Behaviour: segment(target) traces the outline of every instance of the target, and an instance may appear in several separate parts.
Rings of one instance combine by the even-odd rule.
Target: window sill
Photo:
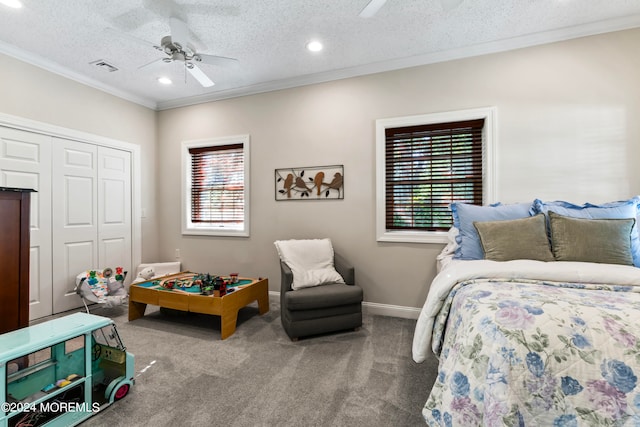
[[[244,230],[234,230],[212,229],[198,229],[188,228],[182,230],[182,235],[194,235],[209,236],[232,237],[249,237],[249,232]]]
[[[377,235],[377,241],[380,242],[414,243],[430,243],[447,244],[449,240],[447,231],[435,232],[418,232],[396,231],[387,231]]]

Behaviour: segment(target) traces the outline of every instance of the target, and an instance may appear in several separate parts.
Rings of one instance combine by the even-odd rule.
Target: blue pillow
[[[484,259],[484,253],[478,233],[473,223],[476,222],[522,219],[530,216],[531,203],[526,203],[503,205],[499,203],[488,206],[482,206],[460,203],[452,203],[451,208],[453,216],[453,226],[459,229],[459,233],[456,237],[456,241],[458,245],[453,258],[465,260],[477,260]]]
[[[548,212],[552,211],[561,215],[575,218],[596,219],[625,219],[630,218],[637,219],[640,195],[628,200],[608,203],[597,205],[589,203],[582,205],[577,205],[564,201],[544,202],[538,199],[534,200],[532,209],[532,213],[543,213],[548,216]],[[631,249],[634,266],[640,267],[640,239],[638,233],[637,220],[631,231]]]

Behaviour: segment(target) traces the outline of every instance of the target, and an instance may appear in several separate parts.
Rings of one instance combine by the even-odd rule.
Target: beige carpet
[[[422,364],[415,364],[411,358],[411,342],[416,320],[364,315],[364,326],[358,331],[319,336],[291,342],[281,327],[278,305],[272,303],[270,312],[260,317],[257,307],[250,306],[241,310],[236,333],[226,340],[220,341],[220,322],[218,317],[160,310],[150,306],[147,316],[128,323],[126,308],[94,309],[93,313],[114,318],[124,343],[136,359],[136,384],[127,396],[89,419],[82,426],[389,426],[397,427],[425,425],[420,412],[436,376],[437,362],[435,358]]]

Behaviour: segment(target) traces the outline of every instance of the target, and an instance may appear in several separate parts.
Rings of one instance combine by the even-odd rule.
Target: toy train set
[[[233,273],[228,277],[215,276],[208,273],[194,273],[186,272],[163,279],[158,279],[150,281],[153,285],[156,285],[168,290],[196,293],[203,295],[212,295],[216,297],[221,297],[229,293],[234,291],[236,286],[250,283],[250,280],[239,280],[237,274]]]

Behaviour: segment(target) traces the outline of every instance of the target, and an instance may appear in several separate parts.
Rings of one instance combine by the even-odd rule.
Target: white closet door
[[[97,174],[98,168],[97,153],[98,147],[95,145],[57,138],[53,140],[53,195],[53,312],[57,313],[81,306],[82,302],[79,296],[74,292],[76,274],[88,269],[100,268],[98,256],[98,187]]]
[[[52,314],[52,271],[51,248],[51,137],[46,135],[3,127],[0,127],[0,185],[8,187],[29,188],[38,191],[31,194],[30,235],[30,299],[29,318],[32,320]]]
[[[131,173],[131,152],[105,147],[98,147],[98,253],[100,268],[109,267],[115,268],[119,266],[130,273],[135,274],[131,265],[132,254]]]

